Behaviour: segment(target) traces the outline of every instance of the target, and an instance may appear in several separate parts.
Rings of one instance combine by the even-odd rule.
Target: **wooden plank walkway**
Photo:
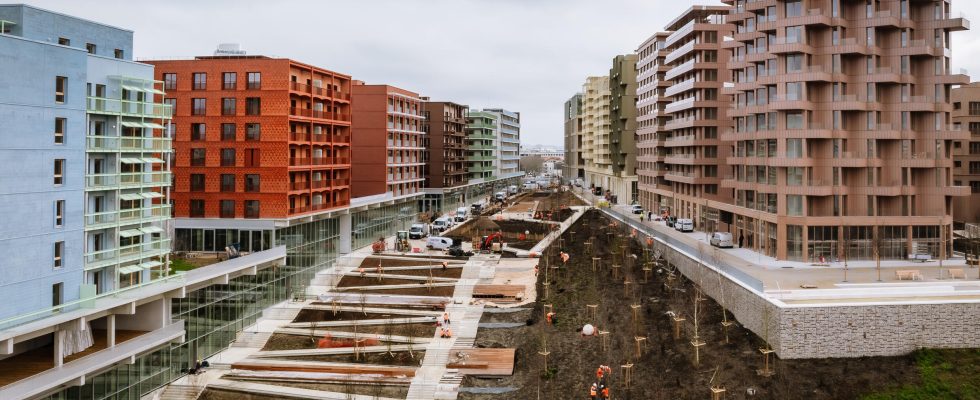
[[[347,347],[315,349],[282,350],[266,351],[259,351],[252,355],[253,358],[283,358],[303,356],[340,355],[354,354],[355,352],[364,353],[385,353],[389,351],[393,352],[415,350],[420,350],[420,346],[412,346],[404,344],[402,345],[380,346],[364,346],[356,348],[352,347]]]
[[[314,361],[259,359],[247,359],[233,364],[232,368],[239,370],[266,371],[281,371],[333,373],[348,374],[366,374],[390,376],[396,377],[400,376],[411,377],[415,375],[416,367],[394,366],[372,364]]]
[[[314,337],[321,338],[328,334],[335,338],[351,339],[355,338],[360,339],[374,339],[382,341],[386,341],[396,343],[413,343],[418,344],[431,342],[433,339],[429,337],[412,337],[397,335],[374,334],[368,333],[358,333],[356,334],[352,332],[316,329],[313,333]],[[293,328],[283,328],[276,331],[277,334],[284,334],[300,336],[310,336],[311,333],[309,329]]]
[[[362,326],[370,326],[383,325],[391,323],[396,325],[422,323],[436,323],[437,317],[413,317],[411,318],[372,319],[354,320],[328,321],[312,322],[298,322],[286,324],[282,327],[289,328],[309,328],[315,326],[317,328],[340,327],[350,327],[355,325]]]
[[[460,349],[453,349],[450,355],[451,359],[447,365],[447,368],[457,369],[459,373],[463,375],[498,376],[509,376],[513,374],[516,350],[512,348],[499,349],[497,348],[464,348]]]
[[[343,305],[339,305],[336,311],[342,311],[359,313],[384,314],[389,314],[393,316],[401,315],[402,316],[429,316],[440,317],[444,313],[441,311],[427,310],[401,309],[374,307],[364,307],[363,309],[358,305],[353,305],[347,306]],[[310,304],[304,309],[334,311],[333,306],[328,304]]]

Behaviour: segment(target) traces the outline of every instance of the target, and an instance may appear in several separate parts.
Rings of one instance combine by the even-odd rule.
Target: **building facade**
[[[353,180],[353,197],[370,196],[389,192],[398,197],[419,193],[425,179],[423,172],[423,120],[422,101],[417,93],[387,85],[368,85],[358,82],[353,86],[353,167],[356,171]]]
[[[426,101],[423,105],[425,117],[422,130],[426,132],[424,157],[425,193],[421,211],[443,213],[465,205],[463,188],[468,182],[466,155],[466,120],[467,106],[449,102]]]
[[[7,305],[0,309],[0,320],[43,310],[165,277],[171,243],[166,229],[170,214],[168,202],[170,138],[165,128],[170,119],[170,109],[156,100],[162,86],[153,80],[152,66],[132,62],[132,32],[24,5],[0,6],[5,34],[0,36],[0,53],[7,57],[2,67],[0,105],[6,127],[0,135],[0,164],[7,178],[0,189],[0,205],[5,223],[0,226],[0,247],[9,254],[0,283],[0,299]],[[22,132],[44,132],[48,134],[26,135]]]
[[[969,188],[953,184],[953,143],[969,140],[969,134],[952,127],[950,93],[951,85],[967,83],[967,76],[950,74],[950,31],[967,29],[969,21],[950,17],[950,1],[876,1],[862,2],[794,0],[774,3],[734,0],[727,21],[735,26],[733,40],[722,45],[734,51],[729,65],[734,79],[727,93],[734,94],[734,129],[722,137],[733,144],[734,154],[727,160],[733,174],[722,185],[734,189],[735,203],[708,203],[734,215],[733,235],[746,238],[745,245],[780,259],[813,260],[820,258],[903,259],[909,254],[922,253],[941,258],[948,257],[954,198],[968,194]]]
[[[610,82],[610,137],[609,152],[613,175],[617,177],[619,188],[613,192],[620,196],[621,201],[630,204],[636,202],[638,195],[636,168],[637,147],[635,138],[637,127],[637,70],[636,66],[637,54],[617,55],[613,60],[613,65],[609,72]]]
[[[497,130],[499,136],[497,152],[497,164],[499,168],[495,175],[502,177],[513,176],[520,172],[519,162],[520,158],[520,113],[497,108],[483,109],[483,111],[495,115],[498,123]]]
[[[665,177],[667,169],[664,161],[668,150],[665,145],[666,138],[670,132],[664,128],[669,117],[665,111],[666,105],[670,103],[670,97],[666,96],[665,89],[671,85],[664,75],[670,68],[664,60],[667,53],[665,42],[670,33],[658,32],[643,42],[636,51],[638,59],[637,64],[637,135],[636,139],[637,155],[638,202],[646,209],[657,212],[668,211],[662,205],[671,199],[672,189]]]
[[[961,140],[953,143],[954,168],[953,173],[954,186],[970,186],[970,196],[954,197],[953,210],[953,215],[955,223],[980,223],[980,84],[972,83],[954,88],[951,92],[951,100],[953,104],[952,117],[954,128],[963,131],[969,131],[969,140]]]
[[[471,110],[466,115],[467,124],[466,129],[466,167],[470,181],[476,180],[489,181],[495,180],[500,173],[500,163],[499,158],[501,141],[499,127],[499,115],[485,111]]]

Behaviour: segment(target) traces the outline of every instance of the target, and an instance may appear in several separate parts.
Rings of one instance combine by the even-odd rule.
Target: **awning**
[[[139,229],[129,229],[121,231],[120,231],[119,235],[123,237],[131,237],[140,236],[144,233]]]
[[[143,161],[149,163],[162,163],[165,161],[161,159],[154,157],[145,157],[147,158],[142,158]]]
[[[129,274],[142,271],[141,267],[137,265],[131,265],[133,266],[128,266],[119,268],[119,273],[122,274]]]
[[[145,161],[143,159],[137,158],[121,158],[121,162],[125,164],[143,164]]]
[[[149,234],[163,232],[163,229],[159,227],[155,226],[151,226],[138,229],[144,233],[148,233]]]
[[[138,200],[142,200],[144,197],[137,193],[125,193],[127,194],[122,194],[120,195],[120,199],[130,201]]]
[[[126,121],[122,121],[121,123],[124,127],[135,128],[144,128],[145,126],[142,122]]]
[[[148,192],[146,193],[141,193],[140,195],[141,197],[149,199],[165,197],[163,195],[157,192]]]
[[[166,92],[150,87],[152,88],[146,88],[144,89],[145,91],[150,93],[164,95],[165,93]]]
[[[158,129],[163,129],[166,127],[162,125],[157,123],[147,122],[149,123],[143,123],[143,126],[147,128]]]
[[[122,88],[126,90],[132,91],[143,92],[147,89],[140,87],[128,85],[121,85]]]
[[[148,269],[163,265],[163,263],[158,261],[148,261],[150,262],[146,262],[139,265],[142,269]]]

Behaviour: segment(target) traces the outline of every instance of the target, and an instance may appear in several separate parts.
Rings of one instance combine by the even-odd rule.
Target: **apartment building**
[[[4,214],[0,228],[0,249],[6,250],[5,272],[0,280],[0,320],[49,309],[79,300],[165,277],[171,243],[165,228],[170,216],[168,201],[170,139],[165,129],[170,119],[170,107],[159,103],[161,84],[153,80],[153,66],[132,62],[132,32],[24,5],[0,6],[5,33],[0,36],[0,52],[5,58],[0,76],[0,108],[6,127],[0,134],[0,166],[6,175],[0,193],[0,209]],[[26,132],[47,132],[43,134],[22,135]]]
[[[467,106],[451,102],[437,101],[425,101],[423,105],[424,115],[423,130],[425,134],[424,170],[425,182],[424,188],[425,196],[420,210],[443,213],[465,205],[464,188],[468,183],[466,159],[466,120]]]
[[[954,198],[970,194],[968,187],[955,185],[953,173],[954,143],[969,141],[969,133],[956,129],[951,118],[950,86],[969,83],[966,76],[950,74],[950,32],[969,28],[966,19],[950,17],[950,1],[871,0],[864,2],[796,0],[774,2],[729,0],[732,7],[727,21],[736,28],[731,40],[721,44],[734,52],[729,63],[734,83],[725,93],[734,94],[733,129],[721,136],[735,148],[727,163],[734,173],[722,186],[734,189],[735,202],[709,201],[708,206],[733,214],[733,234],[745,238],[745,246],[775,257],[790,260],[841,259],[903,259],[916,252],[942,258],[948,257]]]
[[[520,113],[498,108],[489,108],[482,111],[495,115],[498,124],[497,129],[499,136],[497,152],[499,170],[495,174],[502,177],[507,176],[513,176],[520,173],[519,161],[520,143]]]
[[[618,183],[619,188],[612,190],[626,203],[632,203],[636,201],[638,194],[636,171],[636,161],[637,151],[635,138],[637,127],[637,71],[636,66],[637,54],[617,55],[613,60],[613,65],[609,72],[610,82],[610,137],[609,150],[612,172]]]
[[[954,223],[980,223],[980,177],[980,84],[973,83],[954,88],[951,92],[951,100],[953,105],[952,118],[954,130],[969,131],[969,140],[961,140],[953,143],[953,156],[954,160],[953,173],[954,186],[970,186],[970,196],[954,197],[953,210]]]
[[[396,197],[418,194],[425,179],[423,173],[423,141],[425,134],[422,129],[424,118],[422,107],[423,101],[416,93],[388,85],[369,85],[356,81],[353,88],[353,168],[355,172],[353,179],[352,196],[360,197],[389,193]]]
[[[489,181],[495,180],[500,174],[499,150],[501,141],[499,128],[500,124],[498,115],[490,112],[477,110],[470,110],[466,115],[466,154],[467,170],[470,181],[476,180]]]
[[[585,159],[582,158],[582,93],[576,93],[565,102],[564,114],[565,112],[565,153],[564,155],[565,165],[562,171],[562,175],[566,181],[571,181],[585,178]]]
[[[596,194],[605,194],[609,189],[612,177],[611,158],[609,154],[609,137],[611,128],[609,122],[610,93],[608,76],[587,77],[582,89],[582,145],[581,150],[582,156],[585,161],[585,185],[591,188]]]
[[[191,59],[147,61],[154,65],[157,79],[163,81],[167,94],[164,101],[174,109],[175,182],[173,192],[177,251],[220,252],[236,242],[242,251],[260,251],[274,247],[273,233],[278,221],[299,220],[308,216],[341,211],[351,203],[351,81],[349,76],[288,59],[246,55],[242,56],[202,56]]]
[[[664,144],[670,131],[663,128],[669,119],[664,107],[672,101],[665,93],[666,88],[673,85],[664,76],[670,68],[664,60],[667,53],[665,45],[665,41],[670,34],[666,32],[659,32],[646,39],[637,49],[637,133],[636,137],[637,157],[638,202],[646,209],[657,212],[666,211],[673,194],[671,185],[665,179],[666,170],[665,157],[668,150]]]
[[[721,49],[722,37],[732,34],[733,26],[724,21],[729,9],[725,6],[694,6],[670,22],[665,28],[672,33],[664,39],[664,63],[670,68],[663,74],[669,85],[663,92],[669,99],[663,110],[669,117],[663,128],[668,132],[664,141],[664,180],[670,185],[672,197],[660,206],[674,216],[694,219],[700,229],[716,230],[717,214],[705,201],[729,202],[731,198],[731,190],[722,190],[720,185],[724,168],[720,166],[730,153],[730,147],[721,141],[720,133],[731,128],[731,120],[727,115],[731,97],[721,94],[723,83],[730,80],[730,73],[726,68],[729,51]]]

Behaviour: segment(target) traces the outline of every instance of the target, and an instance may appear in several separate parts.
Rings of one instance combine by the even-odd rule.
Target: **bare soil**
[[[611,225],[602,214],[592,210],[569,230],[576,231],[576,237],[565,236],[566,250],[571,256],[568,267],[548,276],[550,297],[544,299],[545,268],[540,275],[537,290],[539,298],[531,312],[508,314],[488,314],[491,322],[522,322],[530,320],[530,325],[507,329],[479,329],[476,346],[491,347],[513,347],[517,349],[514,376],[496,379],[465,378],[462,386],[479,387],[511,386],[519,390],[501,395],[459,393],[459,399],[563,399],[588,398],[588,388],[595,380],[595,369],[601,364],[612,366],[612,374],[607,381],[615,399],[709,399],[712,383],[727,389],[726,399],[855,399],[874,390],[916,383],[919,379],[913,358],[909,356],[844,359],[800,360],[771,360],[775,376],[762,378],[756,371],[763,368],[764,360],[759,350],[766,342],[737,324],[728,328],[728,344],[722,326],[722,307],[707,297],[698,302],[698,338],[706,343],[699,351],[699,363],[695,361],[695,349],[691,344],[695,331],[693,322],[696,286],[678,274],[669,281],[664,274],[653,274],[645,285],[639,268],[620,271],[617,279],[608,265],[623,259],[612,251],[629,240],[630,251],[643,259],[642,245]],[[608,348],[603,348],[599,337],[583,337],[579,332],[584,323],[592,323],[609,334]],[[674,339],[673,321],[666,315],[669,310],[686,317],[679,339]],[[543,322],[543,304],[552,304],[558,316],[556,325],[550,326]],[[631,387],[626,386],[622,365],[633,363]],[[591,321],[586,304],[599,304],[598,321]],[[578,245],[594,238],[597,255],[585,254],[585,246]],[[558,264],[555,245],[541,265]],[[641,356],[636,354],[636,336],[647,337]],[[592,273],[592,256],[602,258],[603,265],[598,272]],[[547,372],[540,351],[549,350]],[[637,321],[633,322],[631,304],[638,304]],[[624,279],[633,282],[631,290],[625,290]],[[751,388],[755,396],[746,394]]]
[[[431,264],[435,264],[437,265],[444,260],[453,260],[457,259],[453,257],[435,256],[427,256],[423,257],[419,256],[417,259],[409,260],[391,259],[372,257],[366,257],[359,266],[364,267],[366,271],[370,271],[370,268],[376,268],[380,260],[382,267],[395,266],[419,266]]]
[[[537,192],[533,194],[533,200],[539,201],[538,209],[539,211],[552,210],[556,210],[564,206],[568,207],[575,206],[586,206],[587,204],[570,192],[560,192],[556,193],[550,192]]]

